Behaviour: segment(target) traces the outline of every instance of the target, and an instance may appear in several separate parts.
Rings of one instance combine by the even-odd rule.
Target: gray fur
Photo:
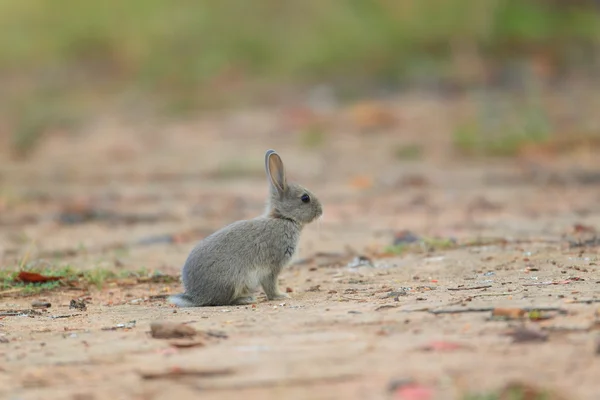
[[[181,307],[231,305],[256,303],[254,292],[262,287],[269,300],[286,298],[290,296],[279,290],[277,280],[282,268],[289,262],[296,250],[303,226],[311,222],[322,215],[322,207],[319,201],[311,192],[299,185],[287,182],[284,166],[278,154],[273,150],[268,150],[265,156],[265,166],[270,185],[270,198],[264,215],[250,220],[237,221],[215,232],[198,243],[188,256],[182,271],[182,280],[185,292],[171,297],[169,301]],[[305,203],[300,199],[306,193],[310,198],[310,202]]]

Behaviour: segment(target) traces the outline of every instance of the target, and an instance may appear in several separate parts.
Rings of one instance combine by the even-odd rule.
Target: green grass
[[[453,136],[454,145],[460,152],[466,155],[495,156],[502,157],[513,156],[517,154],[525,145],[545,142],[550,138],[549,134],[541,132],[508,132],[492,135],[487,134],[486,131],[477,129],[470,126],[458,127]]]
[[[95,268],[88,270],[78,270],[69,265],[46,265],[41,267],[30,264],[25,266],[0,270],[0,291],[4,291],[17,289],[19,293],[27,295],[58,289],[67,285],[71,284],[84,287],[92,286],[98,289],[102,289],[107,282],[131,278],[149,278],[161,276],[160,274],[141,268],[137,270],[123,270],[117,271],[101,268]],[[17,277],[20,271],[34,272],[46,276],[64,278],[58,281],[39,283],[30,283],[18,281]]]
[[[458,245],[454,240],[447,238],[424,237],[419,240],[412,243],[400,243],[396,245],[385,246],[384,253],[395,255],[401,255],[409,251],[424,252],[422,251],[431,252],[442,251],[452,249],[458,247]]]
[[[421,146],[416,144],[410,144],[406,145],[400,146],[395,149],[395,157],[400,160],[412,161],[420,159],[422,156],[423,150]]]
[[[225,161],[220,163],[212,172],[211,176],[216,179],[223,180],[236,179],[240,179],[241,177],[256,178],[264,176],[264,171],[261,166],[257,166],[254,160],[237,159],[239,160]]]
[[[386,246],[384,249],[384,253],[394,255],[401,255],[405,253],[408,250],[409,246],[408,244],[397,244],[399,245],[394,245]]]
[[[31,272],[36,272],[46,276],[57,277],[63,277],[67,280],[77,280],[78,278],[76,273],[71,266],[65,265],[67,266],[55,267],[48,266],[40,268],[24,267],[25,268],[6,269],[0,270],[0,290],[21,289],[21,293],[28,294],[55,289],[63,284],[59,281],[48,282],[36,284],[20,282],[16,280],[18,274],[20,270]]]
[[[462,68],[453,61],[461,58],[462,48],[476,49],[481,57],[502,63],[534,50],[539,54],[547,54],[560,65],[572,66],[598,55],[591,51],[600,41],[600,15],[589,8],[519,0],[357,0],[336,2],[315,0],[298,1],[262,0],[204,0],[171,2],[155,0],[84,2],[76,0],[3,0],[0,4],[0,83],[4,91],[0,103],[0,119],[6,120],[16,153],[25,155],[48,130],[69,128],[97,113],[114,110],[126,110],[133,114],[146,110],[183,115],[198,108],[258,101],[260,92],[278,85],[331,82],[340,87],[363,87],[367,83],[392,87],[397,84],[436,76],[451,79]]]
[[[514,156],[526,145],[543,143],[549,140],[554,132],[545,108],[540,99],[535,87],[530,87],[525,96],[521,95],[517,98],[506,98],[500,101],[490,96],[482,96],[476,102],[479,106],[473,118],[458,126],[453,135],[453,144],[458,151],[466,155],[495,156]]]
[[[319,148],[324,145],[327,136],[325,131],[321,128],[317,126],[310,126],[303,130],[299,135],[302,146],[308,149],[312,149]]]
[[[500,390],[497,390],[484,393],[470,393],[466,394],[461,397],[462,400],[558,400],[564,398],[551,391],[541,388],[520,383],[512,383],[505,386]]]

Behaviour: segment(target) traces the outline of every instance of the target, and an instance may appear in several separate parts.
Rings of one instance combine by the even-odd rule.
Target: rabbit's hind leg
[[[238,305],[248,305],[257,303],[256,298],[253,293],[255,290],[251,289],[247,283],[240,288],[235,295],[234,299],[232,300],[231,304]]]

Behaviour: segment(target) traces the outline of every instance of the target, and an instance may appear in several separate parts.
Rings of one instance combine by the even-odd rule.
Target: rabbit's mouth
[[[306,223],[311,223],[315,221],[317,221],[317,223],[320,223],[322,219],[323,215],[323,211],[320,209],[319,209],[315,216],[309,221]]]
[[[321,211],[320,215],[316,218],[317,226],[317,228],[320,235],[321,229],[321,225],[324,218],[324,213]]]

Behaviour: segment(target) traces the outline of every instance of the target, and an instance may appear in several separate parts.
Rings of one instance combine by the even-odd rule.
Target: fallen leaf
[[[493,318],[516,319],[520,319],[524,317],[528,312],[520,308],[504,308],[496,307],[492,312],[492,316]]]
[[[410,174],[404,176],[397,181],[396,184],[397,187],[425,187],[430,185],[430,181],[424,176],[416,174],[410,175]]]
[[[393,245],[395,246],[403,244],[409,244],[417,242],[421,240],[422,240],[419,236],[407,230],[403,230],[399,232],[397,232],[394,236]]]
[[[151,334],[152,338],[162,339],[187,338],[195,336],[198,332],[192,327],[188,325],[181,324],[168,322],[154,322],[150,324]]]
[[[372,178],[363,175],[359,175],[351,179],[349,183],[351,187],[358,189],[367,189],[373,186],[373,182]]]
[[[508,382],[500,391],[498,399],[501,400],[510,400],[514,399],[531,400],[545,399],[546,400],[566,400],[565,398],[556,392],[540,388],[528,383],[518,382]]]
[[[42,283],[56,281],[63,279],[63,277],[49,276],[42,275],[38,273],[34,273],[25,271],[20,271],[16,279],[17,280],[22,282],[31,283]]]
[[[581,224],[575,224],[573,227],[574,234],[575,233],[596,233],[596,229],[592,226],[585,225]]]
[[[359,129],[366,130],[386,128],[394,125],[398,121],[397,118],[390,109],[377,102],[363,102],[355,105],[351,108],[350,113],[352,121]]]
[[[423,385],[417,383],[411,382],[404,382],[392,383],[390,390],[392,393],[392,400],[428,400],[432,399],[434,393],[433,389]]]
[[[420,347],[419,349],[425,351],[452,351],[467,348],[462,344],[453,342],[441,341],[433,341],[425,345]]]
[[[206,342],[202,340],[174,340],[169,342],[170,345],[177,348],[184,348],[201,347],[206,345]]]
[[[513,343],[536,342],[545,342],[548,338],[548,334],[543,332],[527,328],[520,327],[506,334],[512,337]]]

